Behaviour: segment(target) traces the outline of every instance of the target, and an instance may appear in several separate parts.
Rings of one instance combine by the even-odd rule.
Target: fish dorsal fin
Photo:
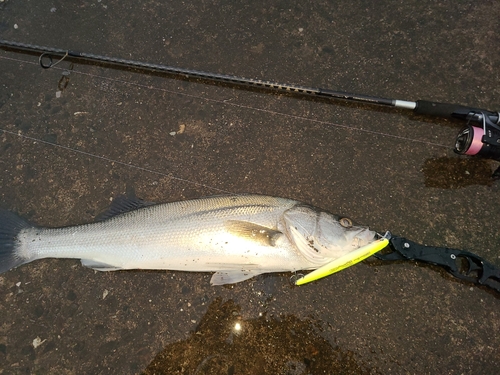
[[[243,221],[234,220],[230,220],[225,223],[226,230],[234,235],[251,240],[255,241],[263,245],[270,246],[274,246],[278,238],[284,234],[277,230],[257,224],[249,222]]]
[[[137,209],[153,205],[156,203],[142,200],[134,195],[132,196],[120,195],[113,200],[109,208],[104,212],[96,217],[96,221],[102,221],[124,213],[136,210]]]

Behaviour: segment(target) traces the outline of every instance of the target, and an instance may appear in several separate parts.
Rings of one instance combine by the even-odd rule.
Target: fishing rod
[[[307,96],[348,101],[411,110],[417,115],[437,117],[460,120],[467,123],[456,137],[454,151],[462,155],[477,156],[500,161],[500,111],[495,112],[483,109],[455,104],[435,102],[424,100],[411,101],[358,94],[322,88],[317,88],[262,80],[176,67],[99,55],[88,53],[4,40],[0,40],[0,47],[9,50],[33,52],[41,53],[39,60],[40,66],[45,69],[52,67],[65,59],[79,59],[116,66],[165,73],[184,77],[190,79],[200,79],[217,83],[222,83],[246,87],[252,87]],[[60,60],[53,62],[52,56],[61,56]]]
[[[474,155],[500,161],[500,113],[456,104],[440,103],[422,100],[416,102],[363,95],[325,89],[286,84],[162,65],[47,47],[9,41],[0,40],[0,47],[8,50],[25,51],[32,53],[41,53],[39,60],[40,66],[45,69],[51,68],[66,59],[82,59],[98,63],[177,75],[188,78],[271,90],[330,99],[336,99],[411,110],[418,115],[440,117],[466,121],[466,125],[458,135],[455,146],[455,152],[466,155]],[[454,276],[465,281],[488,287],[500,293],[500,269],[473,253],[455,249],[427,246],[419,244],[398,236],[394,236],[387,232],[381,239],[345,257],[330,263],[296,280],[295,284],[300,285],[326,276],[357,263],[372,255],[383,261],[395,261],[410,260],[428,263],[442,267]],[[59,60],[53,63],[52,56],[60,56]],[[385,253],[379,252],[385,248]]]

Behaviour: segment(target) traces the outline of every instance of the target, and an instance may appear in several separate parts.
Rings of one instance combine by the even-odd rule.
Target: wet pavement
[[[473,251],[500,267],[499,184],[489,179],[498,162],[462,158],[451,151],[461,123],[416,117],[403,111],[277,95],[75,62],[68,76],[69,61],[45,71],[38,66],[38,56],[0,50],[0,205],[42,226],[58,226],[88,222],[105,209],[111,199],[132,187],[143,200],[165,202],[223,193],[256,193],[294,198],[352,218],[379,231],[389,230],[418,242]],[[97,273],[74,260],[41,260],[0,275],[0,374],[375,374],[495,374],[500,360],[500,302],[497,293],[456,280],[438,268],[411,263],[387,264],[371,260],[304,287],[291,287],[288,274],[265,275],[228,287],[210,287],[208,273],[136,271]],[[0,39],[11,40],[201,70],[407,100],[427,99],[498,110],[500,67],[499,3],[494,1],[469,2],[390,1],[379,4],[351,1],[293,4],[283,1],[119,2],[83,1],[74,6],[62,1],[28,1],[4,0],[0,2]]]

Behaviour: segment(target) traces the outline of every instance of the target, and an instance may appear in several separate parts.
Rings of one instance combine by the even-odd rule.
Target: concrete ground
[[[247,192],[294,198],[349,217],[378,231],[388,230],[421,243],[469,250],[500,266],[499,185],[489,178],[498,162],[460,157],[451,151],[461,123],[416,117],[404,111],[283,96],[75,62],[68,77],[61,74],[71,66],[65,60],[53,69],[41,70],[36,55],[0,50],[0,205],[42,226],[60,226],[89,222],[107,207],[111,199],[131,188],[148,201],[167,202],[215,194]],[[0,374],[10,374],[476,374],[497,374],[500,360],[500,294],[456,280],[438,268],[409,262],[393,264],[369,261],[304,287],[290,287],[288,273],[262,276],[228,287],[210,287],[210,274],[174,272],[93,272],[74,260],[41,260],[0,275]],[[0,5],[0,38],[9,40],[220,73],[409,100],[423,99],[464,104],[492,110],[500,109],[499,2],[416,1],[323,1],[291,3],[287,1],[119,1],[1,0]],[[232,330],[238,321],[242,331]]]

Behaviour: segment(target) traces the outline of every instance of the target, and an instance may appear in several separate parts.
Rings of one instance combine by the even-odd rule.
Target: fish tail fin
[[[32,227],[28,222],[15,214],[6,210],[0,209],[0,274],[29,261],[21,256],[19,255],[20,243],[17,235],[24,229]]]

